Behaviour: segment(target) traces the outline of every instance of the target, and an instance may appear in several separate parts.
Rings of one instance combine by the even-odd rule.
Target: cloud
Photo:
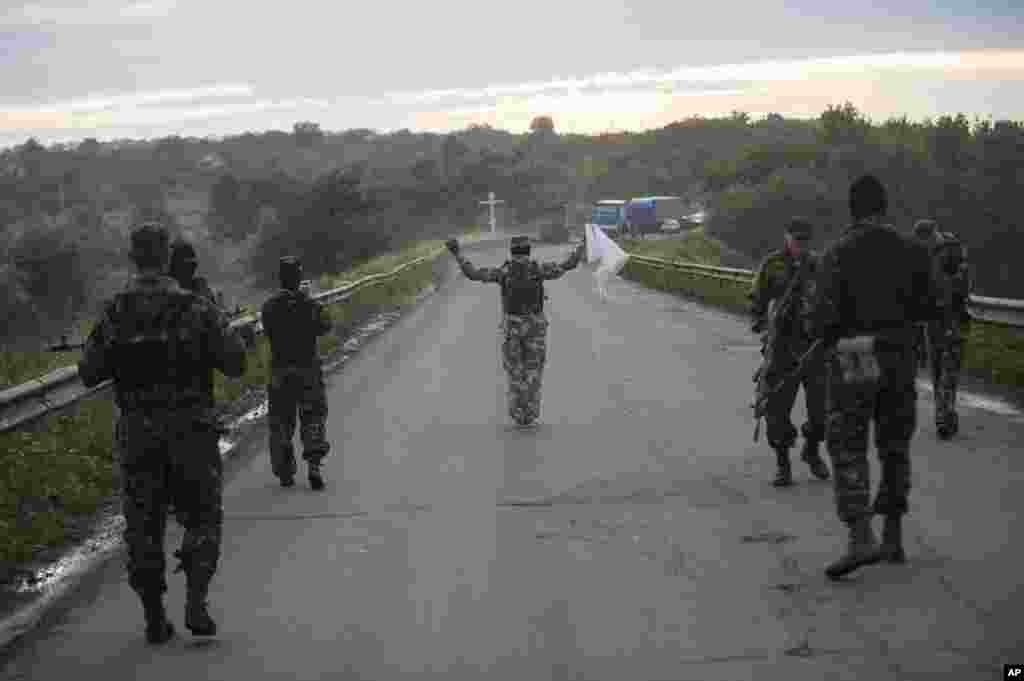
[[[32,108],[0,110],[0,133],[21,130],[83,130],[169,125],[185,122],[245,115],[255,113],[277,111],[322,110],[332,106],[328,100],[309,98],[294,98],[280,99],[256,98],[251,86],[244,84],[226,84],[198,88],[167,90],[108,96],[95,96],[61,102],[52,105]]]
[[[640,70],[623,73],[603,73],[577,78],[565,78],[473,88],[462,88],[394,93],[389,96],[392,100],[405,103],[439,103],[448,100],[477,100],[513,95],[524,96],[560,90],[611,90],[642,87],[670,87],[682,93],[686,88],[715,83],[724,90],[735,90],[737,85],[747,88],[752,83],[769,83],[805,80],[818,77],[861,77],[868,71],[875,73],[896,73],[925,72],[953,74],[969,77],[971,71],[1005,69],[1015,70],[1024,68],[1024,51],[1001,51],[997,52],[931,53],[896,53],[793,60],[769,61],[694,67],[682,66],[669,71]]]
[[[121,2],[93,3],[77,5],[28,4],[8,12],[3,18],[5,23],[13,25],[23,24],[36,25],[48,24],[86,26],[98,26],[149,21],[165,17],[173,11],[177,4],[175,0],[142,0],[137,2]]]
[[[511,130],[526,130],[534,114],[553,114],[560,129],[567,132],[591,132],[607,129],[613,120],[630,128],[661,126],[693,114],[713,116],[740,109],[754,114],[774,112],[801,117],[815,116],[829,106],[849,99],[871,116],[901,115],[930,116],[964,107],[950,92],[947,97],[935,97],[935,91],[958,82],[997,89],[999,79],[1024,81],[1024,50],[962,52],[897,53],[676,68],[671,70],[597,74],[582,78],[398,94],[397,100],[436,106],[410,114],[410,127],[437,130],[461,128],[470,123],[484,123]]]

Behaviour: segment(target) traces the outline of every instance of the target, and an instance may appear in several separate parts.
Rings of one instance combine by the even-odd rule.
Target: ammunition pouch
[[[876,337],[871,335],[863,335],[850,338],[841,338],[835,346],[836,360],[844,383],[858,385],[876,383],[881,377],[881,369],[876,354]]]

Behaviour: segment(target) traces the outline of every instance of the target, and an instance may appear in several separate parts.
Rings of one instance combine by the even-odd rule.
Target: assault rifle
[[[767,373],[768,359],[767,354],[765,362],[755,375],[758,385],[753,406],[756,421],[754,436],[754,442],[758,442],[761,420],[767,410],[769,399],[793,381],[801,379],[812,364],[823,345],[823,340],[818,338],[799,359],[796,368],[784,376],[773,386],[768,386],[766,377]]]

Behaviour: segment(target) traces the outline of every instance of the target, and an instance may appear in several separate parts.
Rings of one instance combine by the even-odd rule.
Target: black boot
[[[787,487],[793,484],[789,451],[789,447],[777,447],[775,450],[777,458],[777,468],[776,475],[772,484],[776,487]]]
[[[902,516],[898,514],[885,515],[884,521],[882,543],[880,550],[883,560],[889,563],[898,564],[906,563],[906,556],[902,544],[902,531],[901,522]]]
[[[819,451],[820,441],[817,440],[805,439],[801,454],[801,459],[807,463],[813,475],[820,480],[828,480],[830,477],[830,472]]]
[[[308,478],[311,488],[318,491],[323,490],[325,485],[320,464],[318,463],[309,463]]]
[[[948,440],[958,433],[958,415],[954,412],[953,412],[946,415],[942,421],[937,423],[937,434],[941,440]]]
[[[825,572],[829,579],[836,580],[862,567],[879,563],[882,559],[871,525],[870,516],[859,519],[850,526],[848,548],[846,553],[838,560],[826,567]]]
[[[187,588],[187,600],[185,610],[185,624],[194,636],[212,636],[216,635],[217,628],[207,609],[207,597],[209,584],[208,580],[189,577]]]
[[[173,625],[166,615],[162,595],[155,594],[142,597],[146,627],[145,631],[147,642],[151,644],[162,644],[170,640],[174,635],[175,631]]]

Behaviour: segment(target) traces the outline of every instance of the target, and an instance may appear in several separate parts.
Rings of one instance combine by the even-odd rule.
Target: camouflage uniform
[[[301,268],[294,259],[284,259],[281,264],[283,288],[263,304],[261,315],[262,323],[271,348],[271,367],[268,391],[269,413],[269,446],[272,470],[285,486],[291,485],[297,469],[292,441],[295,433],[297,411],[304,459],[310,467],[310,481],[315,489],[323,485],[319,466],[331,449],[326,437],[325,423],[328,411],[322,368],[317,348],[317,338],[331,331],[333,324],[325,308],[307,294],[298,290]],[[289,275],[294,270],[298,276]]]
[[[546,365],[548,320],[543,311],[543,281],[558,279],[578,265],[582,257],[583,247],[579,247],[562,263],[540,263],[529,258],[529,245],[525,238],[513,238],[512,259],[497,267],[476,267],[449,242],[449,246],[466,277],[470,280],[498,284],[502,287],[503,323],[502,363],[508,377],[508,413],[515,424],[522,426],[532,425],[539,418],[543,370]],[[513,284],[513,275],[520,267],[540,288],[540,301],[531,309],[514,309],[509,293]]]
[[[860,567],[887,558],[896,563],[903,560],[899,518],[906,513],[910,481],[909,445],[916,426],[915,358],[913,349],[914,323],[930,320],[935,314],[935,294],[927,253],[921,245],[879,222],[887,207],[884,189],[872,176],[865,176],[851,187],[851,211],[857,221],[824,253],[809,335],[822,340],[829,352],[827,362],[826,437],[833,466],[837,512],[840,520],[850,527],[850,544],[847,554],[825,571],[833,580]],[[874,504],[870,505],[870,481],[867,455],[869,424],[875,423],[874,440],[882,464],[881,482]],[[835,351],[839,340],[859,337],[873,337],[873,349],[858,351]],[[878,550],[870,522],[872,512],[887,516],[882,552]]]
[[[174,630],[163,616],[162,594],[166,591],[164,544],[168,504],[174,504],[176,518],[186,531],[180,550],[176,553],[188,582],[189,601],[186,610],[186,623],[195,634],[210,635],[216,630],[205,609],[206,594],[219,560],[222,516],[221,459],[218,444],[220,429],[214,410],[212,369],[217,369],[229,376],[241,376],[245,367],[245,347],[229,329],[224,315],[207,301],[181,288],[174,280],[138,259],[141,273],[107,305],[89,337],[79,367],[79,375],[87,388],[113,378],[120,415],[116,436],[121,471],[129,579],[132,588],[139,594],[147,613],[147,635],[153,643],[165,641]],[[167,232],[149,224],[132,233],[133,252],[158,253],[162,248],[166,264]]]
[[[971,319],[967,310],[970,288],[970,278],[966,249],[955,235],[936,231],[934,221],[922,220],[915,227],[915,233],[930,251],[932,258],[932,272],[935,279],[941,315],[925,325],[930,355],[929,360],[935,399],[935,422],[939,437],[950,437],[958,431],[958,415],[956,411],[956,397],[966,340],[969,335]]]
[[[796,258],[785,249],[770,252],[758,270],[749,299],[754,332],[758,332],[776,320],[768,320],[769,306],[774,300],[777,305],[792,285],[796,286],[791,293],[792,317],[788,320],[777,320],[788,324],[789,328],[777,329],[774,342],[772,366],[767,368],[766,382],[768,386],[777,386],[797,367],[798,361],[810,348],[811,342],[807,335],[804,320],[808,311],[815,280],[820,264],[820,255],[810,250]],[[797,431],[791,420],[791,412],[801,385],[804,389],[807,420],[800,429],[805,441],[801,456],[818,479],[827,479],[830,474],[817,449],[825,437],[825,376],[823,363],[814,360],[806,369],[799,380],[786,381],[770,397],[765,415],[768,444],[776,451],[778,468],[775,484],[783,487],[792,483],[789,458],[789,451],[795,443]],[[803,220],[793,220],[787,228],[787,236],[806,241],[811,238],[811,225]],[[798,282],[792,281],[799,273],[802,279]]]

